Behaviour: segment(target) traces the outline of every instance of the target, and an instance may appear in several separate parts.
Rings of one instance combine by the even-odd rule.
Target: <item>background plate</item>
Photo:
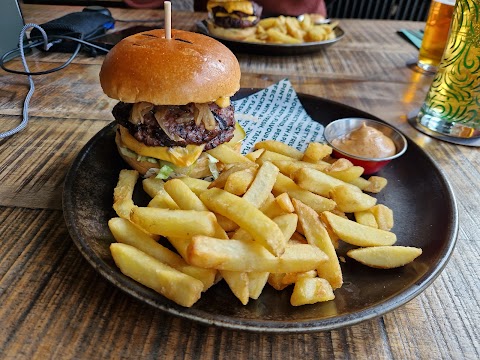
[[[336,35],[335,39],[317,42],[307,42],[299,44],[287,44],[259,43],[238,41],[216,36],[210,34],[206,24],[206,20],[196,22],[198,32],[212,37],[221,42],[233,51],[253,54],[270,55],[296,55],[310,53],[319,51],[341,40],[345,34],[341,27],[337,26],[334,31]]]
[[[108,219],[116,216],[112,208],[113,191],[120,170],[128,167],[117,153],[114,141],[114,123],[111,123],[92,138],[81,151],[66,176],[63,197],[64,216],[70,235],[84,257],[103,276],[122,290],[150,305],[174,315],[207,324],[242,330],[270,332],[303,332],[329,330],[350,325],[379,316],[404,304],[422,292],[438,275],[446,264],[453,250],[458,230],[457,206],[450,186],[444,176],[428,156],[414,143],[408,140],[408,149],[402,157],[393,161],[377,174],[389,180],[387,188],[377,196],[379,202],[392,208],[395,216],[395,226],[393,230],[398,236],[397,245],[407,245],[421,247],[424,253],[412,263],[402,268],[386,270],[368,268],[348,258],[341,264],[344,277],[344,286],[335,291],[335,300],[320,304],[292,307],[289,302],[292,288],[279,292],[267,285],[258,300],[252,300],[244,307],[233,295],[225,283],[221,282],[209,289],[192,308],[183,308],[123,275],[115,265],[109,251],[109,246],[114,240],[107,226]],[[366,117],[382,121],[369,114],[342,104],[311,96],[299,94],[300,100],[313,119],[325,125],[335,119],[347,117]],[[146,204],[147,197],[138,185],[134,201],[138,204]],[[236,97],[240,98],[259,90],[242,89]],[[340,248],[340,256],[346,250]]]

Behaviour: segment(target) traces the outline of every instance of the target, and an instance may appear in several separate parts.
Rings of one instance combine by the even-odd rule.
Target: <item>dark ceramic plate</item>
[[[114,123],[104,128],[87,143],[73,163],[66,177],[63,198],[64,216],[70,235],[82,254],[97,271],[122,290],[152,306],[171,314],[206,324],[241,330],[269,332],[304,332],[328,330],[347,326],[382,315],[404,304],[422,292],[439,274],[446,264],[453,250],[458,230],[458,218],[456,202],[448,181],[428,156],[414,143],[409,141],[406,153],[382,169],[378,174],[389,179],[388,187],[377,196],[379,201],[393,209],[395,217],[394,231],[398,237],[397,245],[407,245],[421,247],[424,253],[413,262],[402,268],[386,270],[368,268],[348,258],[346,262],[341,264],[345,282],[342,288],[335,291],[335,300],[320,304],[292,307],[289,303],[291,288],[280,292],[267,285],[258,300],[251,300],[245,307],[237,300],[225,284],[221,282],[209,289],[192,308],[183,308],[123,275],[115,265],[109,251],[109,244],[114,241],[106,222],[116,215],[112,209],[112,198],[119,171],[127,166],[117,154],[114,139]],[[301,101],[309,114],[317,121],[325,125],[335,119],[349,117],[364,117],[380,120],[364,112],[338,103],[307,95],[299,95]],[[146,202],[146,196],[138,185],[135,201],[140,205]],[[253,89],[241,89],[238,98],[253,93]]]
[[[299,44],[285,44],[263,43],[258,43],[232,40],[216,36],[210,34],[205,20],[196,23],[198,32],[212,37],[221,42],[235,52],[266,55],[296,55],[317,52],[341,40],[345,34],[341,28],[337,26],[335,29],[336,39],[316,42],[307,42]]]

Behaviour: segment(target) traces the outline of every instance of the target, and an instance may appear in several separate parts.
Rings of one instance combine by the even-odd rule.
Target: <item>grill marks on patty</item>
[[[200,145],[205,144],[205,150],[211,149],[233,138],[235,126],[234,109],[232,105],[222,108],[214,103],[209,104],[209,107],[212,112],[217,123],[213,130],[206,130],[203,123],[196,126],[194,116],[194,109],[195,107],[193,103],[179,106],[156,106],[153,111],[148,112],[144,115],[142,123],[134,124],[129,121],[133,105],[128,103],[119,102],[114,107],[112,113],[118,123],[128,129],[129,133],[138,141],[150,146],[163,146],[167,147],[178,146],[184,147],[189,144]],[[161,111],[165,113],[163,123],[167,131],[177,136],[183,140],[176,141],[171,139],[159,125],[154,115],[154,111]]]

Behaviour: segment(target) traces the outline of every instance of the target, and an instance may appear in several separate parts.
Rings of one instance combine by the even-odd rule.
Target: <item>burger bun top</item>
[[[224,45],[212,38],[201,34],[186,31],[171,29],[171,39],[166,40],[164,28],[140,33],[127,37],[114,46],[106,56],[100,71],[100,82],[103,90],[107,96],[127,103],[148,102],[158,105],[184,105],[190,103],[210,103],[222,97],[230,97],[239,90],[241,73],[238,61],[234,54]]]

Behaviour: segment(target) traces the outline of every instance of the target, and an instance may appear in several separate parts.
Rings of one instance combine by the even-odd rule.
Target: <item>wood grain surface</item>
[[[327,98],[367,111],[394,125],[425,150],[447,177],[457,198],[460,226],[456,248],[444,271],[423,293],[405,305],[383,316],[347,328],[319,333],[280,335],[227,330],[202,325],[163,313],[123,293],[98,274],[81,255],[70,238],[63,219],[61,200],[64,177],[72,161],[86,142],[113,119],[110,110],[115,102],[104,95],[97,79],[103,57],[90,58],[82,54],[65,70],[35,79],[36,90],[31,103],[30,122],[27,128],[16,136],[0,141],[0,288],[0,358],[9,359],[347,359],[480,359],[480,298],[478,274],[480,269],[480,148],[452,145],[423,135],[408,124],[407,115],[421,105],[432,78],[412,71],[405,64],[417,56],[418,50],[395,33],[402,28],[420,29],[425,25],[414,21],[340,20],[347,37],[325,51],[308,55],[284,57],[237,54],[242,70],[242,87],[266,87],[288,76],[297,91]],[[23,99],[28,89],[26,78],[1,71],[0,76],[0,132],[19,124]],[[27,22],[41,23],[82,8],[60,6],[22,5]],[[57,66],[69,55],[36,53],[28,58],[32,70]],[[156,10],[111,9],[116,18],[129,19],[162,18],[163,12]],[[203,13],[175,12],[173,19],[173,27],[192,30],[195,22],[206,17]],[[7,66],[19,68],[19,60],[12,60]]]

